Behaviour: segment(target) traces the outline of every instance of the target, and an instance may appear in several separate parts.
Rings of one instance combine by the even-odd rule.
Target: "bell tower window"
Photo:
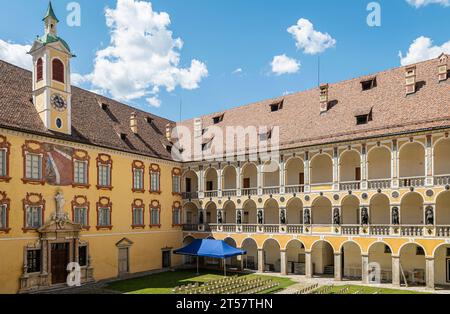
[[[36,81],[41,81],[43,78],[43,62],[42,58],[40,58],[37,60],[36,67]]]
[[[64,83],[64,65],[61,60],[57,59],[53,59],[52,64],[52,69],[53,77],[52,75],[53,80],[63,83]]]

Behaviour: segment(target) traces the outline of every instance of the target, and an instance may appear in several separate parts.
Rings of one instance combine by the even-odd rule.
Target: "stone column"
[[[434,266],[434,258],[432,257],[427,257],[426,260],[426,271],[425,275],[426,279],[426,287],[429,289],[435,289],[435,285],[434,278],[435,278],[434,271],[435,267]]]
[[[220,169],[216,172],[218,173],[217,184],[217,188],[218,192],[217,193],[218,197],[222,197],[223,187],[223,169]]]
[[[400,268],[400,256],[392,256],[392,284],[396,286],[400,286],[401,279]]]
[[[338,191],[339,191],[339,158],[338,149],[336,146],[333,150],[333,190]]]
[[[263,193],[263,172],[264,164],[263,166],[262,164],[257,166],[257,181],[258,195],[262,195]]]
[[[434,182],[433,181],[433,144],[432,137],[431,135],[427,135],[426,147],[425,154],[425,168],[426,180],[425,185],[428,186],[433,186]]]
[[[334,280],[337,281],[342,281],[342,275],[343,277],[342,270],[342,253],[338,252],[337,254],[335,251],[334,256]]]
[[[237,189],[236,193],[237,197],[240,197],[241,195],[241,184],[242,180],[241,173],[241,167],[239,164],[236,168],[236,189]]]
[[[283,194],[285,193],[285,162],[281,160],[279,164],[279,177],[280,193]]]
[[[313,274],[313,270],[312,261],[311,251],[305,251],[305,274],[306,278],[312,278]]]
[[[398,145],[397,140],[394,139],[392,143],[391,170],[391,176],[392,181],[391,188],[398,188],[399,186],[399,179],[398,181],[399,175],[399,169],[398,150]]]
[[[287,254],[286,250],[281,250],[280,253],[280,271],[281,275],[286,275],[288,274],[287,265]]]
[[[362,254],[362,283],[364,284],[368,284],[369,282],[369,256],[366,252],[366,254]]]
[[[263,249],[259,249],[258,247],[258,271],[262,273],[264,272],[264,266],[265,262],[264,259],[264,253]]]
[[[309,153],[307,152],[305,152],[304,165],[304,181],[305,189],[304,187],[305,193],[309,193],[310,191],[310,170]]]
[[[364,190],[368,189],[368,173],[367,154],[367,149],[365,144],[363,144],[361,151],[361,189]]]

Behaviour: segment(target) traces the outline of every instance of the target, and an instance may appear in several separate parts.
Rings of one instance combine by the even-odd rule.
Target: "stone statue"
[[[51,220],[55,222],[58,229],[63,229],[65,224],[69,219],[68,215],[64,211],[65,200],[62,192],[60,191],[56,194],[55,198],[56,204],[56,210],[54,214],[52,215]]]
[[[204,224],[204,216],[203,211],[200,211],[199,216],[199,224]]]
[[[434,225],[434,212],[432,207],[427,207],[425,215],[426,219],[426,224],[429,225]]]
[[[258,215],[257,219],[258,217],[258,224],[262,225],[263,223],[263,214],[262,210],[258,210],[257,217]]]
[[[367,208],[362,208],[361,213],[361,224],[364,225],[368,225],[369,221],[369,216]]]
[[[335,208],[334,210],[333,217],[333,223],[336,225],[340,225],[341,223],[340,213],[339,208]]]
[[[306,225],[310,225],[311,223],[311,216],[310,211],[307,207],[307,209],[305,209],[304,214],[304,224]]]
[[[280,211],[280,224],[285,225],[286,223],[286,214],[284,209]]]
[[[399,225],[400,223],[399,215],[399,211],[398,207],[394,207],[392,210],[392,224],[395,225]]]
[[[241,211],[237,211],[237,223],[238,225],[242,224],[242,216]]]
[[[61,191],[60,191],[56,194],[55,198],[56,204],[56,214],[58,215],[64,212],[64,208],[63,210],[65,204],[65,200],[63,195]]]
[[[218,210],[217,217],[218,224],[222,224],[223,222],[222,213],[223,212],[219,211]]]

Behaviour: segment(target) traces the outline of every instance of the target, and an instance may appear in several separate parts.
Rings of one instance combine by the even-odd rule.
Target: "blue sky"
[[[72,63],[72,72],[81,75],[80,86],[112,96],[141,109],[175,120],[179,120],[179,103],[182,98],[182,119],[188,118],[302,90],[317,86],[317,59],[321,58],[321,82],[334,82],[402,65],[399,50],[403,53],[405,63],[430,58],[440,51],[450,52],[450,8],[448,0],[392,0],[377,1],[381,6],[381,27],[368,27],[366,19],[369,12],[365,9],[371,1],[359,0],[344,1],[328,0],[153,0],[151,11],[137,10],[141,19],[137,22],[132,14],[116,11],[117,0],[99,1],[79,0],[81,11],[81,27],[69,27],[65,22],[67,14],[66,5],[73,1],[53,0],[53,6],[60,20],[59,35],[67,41],[77,56]],[[21,65],[21,45],[30,45],[36,36],[43,33],[42,18],[48,4],[47,0],[16,0],[3,3],[0,12],[0,58]],[[105,10],[111,8],[112,16],[124,26],[139,30],[155,22],[160,36],[159,42],[151,41],[143,45],[137,40],[133,41],[130,54],[139,56],[123,61],[114,79],[105,78],[105,69],[95,64],[96,53],[112,45],[125,60],[130,41],[120,44],[111,44],[111,28],[106,25]],[[298,41],[286,30],[300,19],[308,20],[316,32],[333,40],[330,46],[312,54],[303,46],[297,47]],[[283,55],[292,61],[285,74],[274,73],[271,64],[275,56]],[[145,86],[131,87],[126,80],[133,77]],[[146,69],[147,65],[159,70],[135,74],[136,69]],[[127,2],[128,9],[138,4],[138,0],[118,0]],[[122,35],[118,29],[117,37],[129,39],[129,29]],[[117,58],[110,55],[102,60],[113,62]],[[167,61],[154,61],[155,54]],[[184,42],[181,47],[178,37]]]

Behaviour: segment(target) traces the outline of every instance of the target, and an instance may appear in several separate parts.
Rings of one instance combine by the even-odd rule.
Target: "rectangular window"
[[[75,161],[74,164],[74,183],[77,184],[87,184],[87,162],[83,161]]]
[[[99,214],[98,220],[99,218],[98,225],[101,226],[110,226],[111,222],[110,212],[111,214],[110,208],[106,207],[101,207],[97,210],[99,211],[98,216]]]
[[[0,149],[0,177],[5,177],[7,174],[6,159],[7,153],[6,149]]]
[[[151,192],[160,192],[160,172],[156,172],[152,171],[151,174]]]
[[[37,229],[41,227],[42,225],[42,207],[40,206],[28,206],[26,210],[26,228],[33,229]]]
[[[151,225],[156,226],[156,225],[160,225],[160,219],[159,215],[160,213],[158,208],[152,208],[151,211]]]
[[[134,169],[133,172],[134,179],[133,180],[134,184],[133,189],[136,191],[140,191],[144,190],[143,179],[143,169]]]
[[[99,164],[98,167],[98,185],[101,187],[107,187],[111,186],[111,169],[110,165],[103,164]]]
[[[179,208],[175,208],[173,211],[173,225],[180,225],[180,210]]]
[[[42,155],[30,154],[26,153],[26,179],[37,180],[41,180],[42,178]]]
[[[41,271],[41,250],[28,250],[27,253],[27,273],[36,273]]]
[[[7,205],[5,204],[1,205],[0,206],[0,230],[4,230],[8,228],[7,223]]]
[[[178,175],[173,175],[173,181],[172,184],[173,182],[172,190],[173,188],[173,193],[181,193],[180,185],[181,177]]]
[[[207,181],[206,188],[207,191],[213,191],[213,181]]]
[[[87,246],[80,246],[79,249],[79,264],[81,267],[86,266],[87,266],[88,259]]]
[[[87,227],[88,225],[87,208],[83,207],[77,207],[75,208],[74,209],[74,223],[79,224],[83,227]]]
[[[243,188],[245,189],[249,189],[250,187],[250,178],[244,178],[243,183]]]
[[[133,211],[133,226],[142,226],[144,225],[143,214],[143,208],[134,208]]]

